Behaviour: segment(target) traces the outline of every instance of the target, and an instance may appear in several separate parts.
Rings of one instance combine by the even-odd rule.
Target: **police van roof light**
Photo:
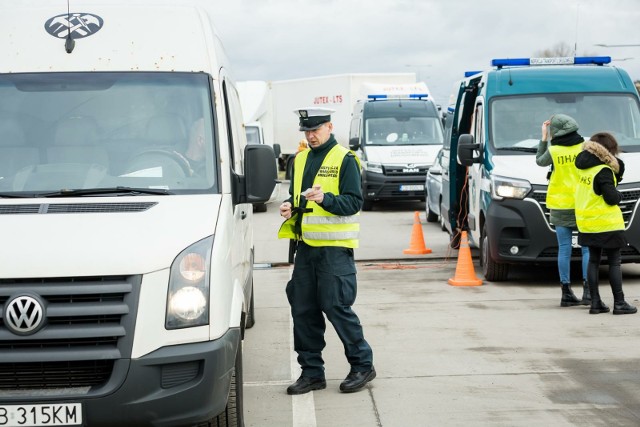
[[[553,65],[571,65],[575,64],[580,65],[592,64],[597,65],[603,65],[611,62],[611,57],[607,56],[591,56],[589,57],[561,57],[539,58],[513,58],[493,59],[490,65],[500,68],[507,66],[520,66]]]
[[[428,94],[409,94],[409,98],[414,99],[420,99],[427,98],[428,96]]]
[[[386,99],[387,97],[387,95],[385,94],[380,94],[376,95],[374,94],[370,94],[369,96],[368,94],[368,99],[373,100],[382,99]]]
[[[483,71],[467,71],[464,73],[464,77],[470,77],[477,74],[481,73]]]

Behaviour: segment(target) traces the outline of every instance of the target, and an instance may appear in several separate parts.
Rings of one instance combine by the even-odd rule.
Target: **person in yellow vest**
[[[622,286],[621,261],[621,248],[628,246],[624,233],[625,225],[619,204],[623,197],[616,187],[624,175],[624,162],[615,156],[619,153],[618,144],[614,136],[606,132],[600,132],[593,135],[583,146],[583,150],[576,158],[575,165],[581,175],[575,192],[577,225],[579,230],[578,242],[589,247],[590,255],[588,270],[588,279],[591,295],[590,314],[605,313],[611,311],[602,301],[599,294],[599,270],[602,253],[606,253],[609,270],[609,280],[614,299],[613,314],[632,314],[637,312],[637,308],[625,302]]]
[[[325,346],[324,336],[326,328],[324,314],[332,324],[342,342],[347,359],[351,367],[349,373],[338,389],[342,392],[354,392],[362,389],[377,375],[373,365],[373,352],[366,340],[358,317],[351,307],[355,301],[357,289],[354,249],[358,247],[359,213],[363,202],[359,160],[352,152],[338,144],[332,133],[333,125],[330,120],[333,110],[322,108],[307,108],[293,111],[299,116],[299,129],[305,133],[309,148],[296,154],[290,186],[290,198],[280,205],[280,215],[286,219],[278,233],[279,238],[293,239],[297,245],[292,276],[286,287],[286,293],[291,307],[294,329],[294,346],[302,372],[298,380],[287,388],[287,393],[295,395],[326,388],[326,384],[322,352]]]
[[[542,137],[537,149],[536,162],[539,166],[551,166],[552,170],[549,179],[549,183],[546,198],[546,205],[550,212],[550,223],[554,225],[558,243],[558,258],[557,263],[562,290],[561,307],[590,304],[590,294],[587,282],[587,269],[589,257],[588,247],[581,247],[583,283],[583,294],[581,299],[577,298],[571,289],[570,268],[572,252],[572,233],[577,230],[574,207],[574,194],[578,176],[578,172],[574,165],[575,158],[581,152],[584,139],[578,132],[578,123],[571,117],[564,114],[556,114],[542,124]],[[551,140],[547,141],[550,136]]]

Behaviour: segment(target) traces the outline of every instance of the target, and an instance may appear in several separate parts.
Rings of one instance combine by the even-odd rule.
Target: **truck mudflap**
[[[210,342],[191,343],[161,348],[141,358],[132,360],[121,359],[117,361],[109,382],[98,390],[89,390],[84,393],[66,393],[63,400],[59,394],[53,398],[51,392],[46,394],[30,393],[28,398],[4,399],[1,405],[80,404],[83,425],[94,426],[136,425],[171,426],[191,425],[210,420],[225,410],[240,339],[240,329],[233,328],[220,338]]]

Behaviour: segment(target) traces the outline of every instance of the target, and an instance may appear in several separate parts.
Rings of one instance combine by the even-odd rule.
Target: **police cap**
[[[323,124],[331,121],[331,114],[335,112],[333,109],[316,107],[311,108],[295,109],[294,113],[299,116],[299,131],[310,131],[319,128]]]

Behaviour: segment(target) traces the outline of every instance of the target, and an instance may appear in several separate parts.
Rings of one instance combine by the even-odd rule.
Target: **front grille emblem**
[[[5,324],[10,331],[18,335],[29,335],[38,331],[44,324],[44,308],[42,303],[35,297],[28,295],[21,295],[7,301],[4,312],[5,312],[4,318]]]

